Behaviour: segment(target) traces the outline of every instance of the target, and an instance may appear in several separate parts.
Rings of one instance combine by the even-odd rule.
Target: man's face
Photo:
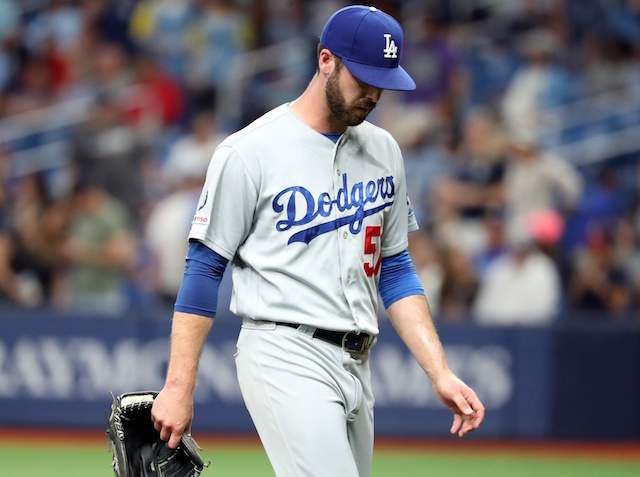
[[[355,126],[361,124],[375,107],[383,90],[368,85],[362,82],[353,76],[341,62],[337,60],[335,69],[329,75],[325,87],[327,102],[333,117],[349,126]]]

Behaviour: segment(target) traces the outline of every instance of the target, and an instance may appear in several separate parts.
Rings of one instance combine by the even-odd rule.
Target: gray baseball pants
[[[245,318],[238,338],[236,360],[238,379],[244,400],[277,477],[369,477],[373,448],[373,398],[368,360],[369,350],[355,356],[337,346],[313,337],[314,328],[302,325],[297,329],[277,325],[271,322],[250,320]]]

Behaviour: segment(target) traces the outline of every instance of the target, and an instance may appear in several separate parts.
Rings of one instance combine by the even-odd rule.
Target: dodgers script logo
[[[367,183],[357,182],[349,189],[347,174],[342,174],[342,186],[338,191],[336,198],[332,199],[328,192],[322,192],[317,198],[307,189],[301,186],[288,187],[277,194],[273,200],[272,205],[274,211],[279,214],[286,209],[286,218],[276,223],[276,231],[282,232],[309,224],[317,217],[328,217],[335,206],[341,212],[355,210],[352,214],[346,215],[334,220],[318,224],[298,231],[290,237],[288,243],[301,242],[308,244],[319,235],[333,231],[347,225],[352,234],[358,234],[362,227],[363,219],[393,205],[395,193],[395,188],[392,176],[382,177]],[[372,205],[380,199],[384,202],[379,205]],[[299,210],[298,204],[304,204],[303,210]],[[368,203],[372,206],[367,208]]]

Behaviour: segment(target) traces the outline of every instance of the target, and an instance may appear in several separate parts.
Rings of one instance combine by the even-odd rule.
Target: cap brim
[[[342,58],[343,62],[352,75],[367,84],[381,89],[403,91],[411,91],[416,89],[416,84],[409,74],[400,66],[389,68],[367,65],[355,62]]]

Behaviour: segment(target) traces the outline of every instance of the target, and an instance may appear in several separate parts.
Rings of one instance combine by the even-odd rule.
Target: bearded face
[[[327,79],[325,87],[326,99],[332,115],[336,119],[350,126],[355,126],[361,124],[376,106],[377,103],[366,97],[363,97],[363,88],[359,88],[358,95],[353,101],[347,102],[343,93],[340,88],[339,79],[344,66],[340,61],[336,61],[336,66]]]

